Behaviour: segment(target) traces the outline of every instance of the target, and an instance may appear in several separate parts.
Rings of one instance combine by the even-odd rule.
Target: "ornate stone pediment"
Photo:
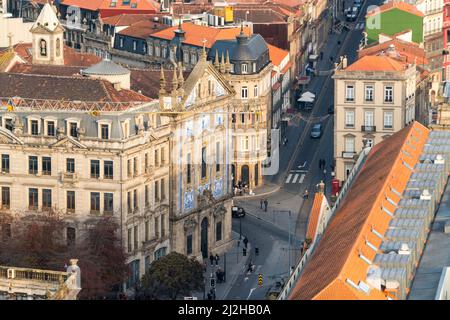
[[[20,139],[14,134],[8,130],[4,128],[0,127],[0,144],[24,144],[22,140]]]
[[[226,209],[222,202],[220,205],[215,206],[213,213],[215,218],[221,217],[225,215],[226,213]]]
[[[198,223],[197,222],[195,218],[187,218],[184,222],[184,230],[186,231],[194,229]]]
[[[199,194],[197,198],[199,207],[204,207],[213,205],[215,201],[215,199],[210,189],[204,189],[202,194]]]
[[[87,148],[85,145],[78,141],[70,137],[66,137],[62,139],[53,144],[52,147],[60,147],[70,149],[74,148],[87,149]]]

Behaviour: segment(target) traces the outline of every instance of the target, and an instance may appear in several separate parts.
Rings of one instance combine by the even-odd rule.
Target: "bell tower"
[[[50,4],[46,2],[37,19],[33,25],[30,31],[32,34],[32,60],[33,64],[64,65],[64,55],[63,51],[64,43],[64,38],[63,36],[64,30],[57,17],[56,12],[56,8]]]

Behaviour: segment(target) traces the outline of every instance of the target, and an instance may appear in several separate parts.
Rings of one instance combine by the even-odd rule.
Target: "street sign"
[[[261,273],[259,274],[258,275],[258,285],[261,286],[263,285],[263,277]]]

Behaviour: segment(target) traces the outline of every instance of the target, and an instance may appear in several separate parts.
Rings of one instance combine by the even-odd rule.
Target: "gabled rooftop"
[[[376,10],[371,11],[367,13],[366,17],[369,17],[375,15],[395,9],[398,9],[420,17],[424,17],[424,14],[415,7],[415,6],[405,2],[395,1],[391,1],[384,4],[379,7],[378,6]]]
[[[377,56],[367,55],[359,59],[345,69],[345,71],[395,71],[393,72],[403,71],[407,68],[407,64],[387,56]]]

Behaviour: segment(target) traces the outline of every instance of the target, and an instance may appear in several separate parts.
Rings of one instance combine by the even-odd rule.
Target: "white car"
[[[348,9],[346,16],[346,20],[349,21],[355,21],[357,19],[358,13],[358,7],[354,6],[352,8]]]

